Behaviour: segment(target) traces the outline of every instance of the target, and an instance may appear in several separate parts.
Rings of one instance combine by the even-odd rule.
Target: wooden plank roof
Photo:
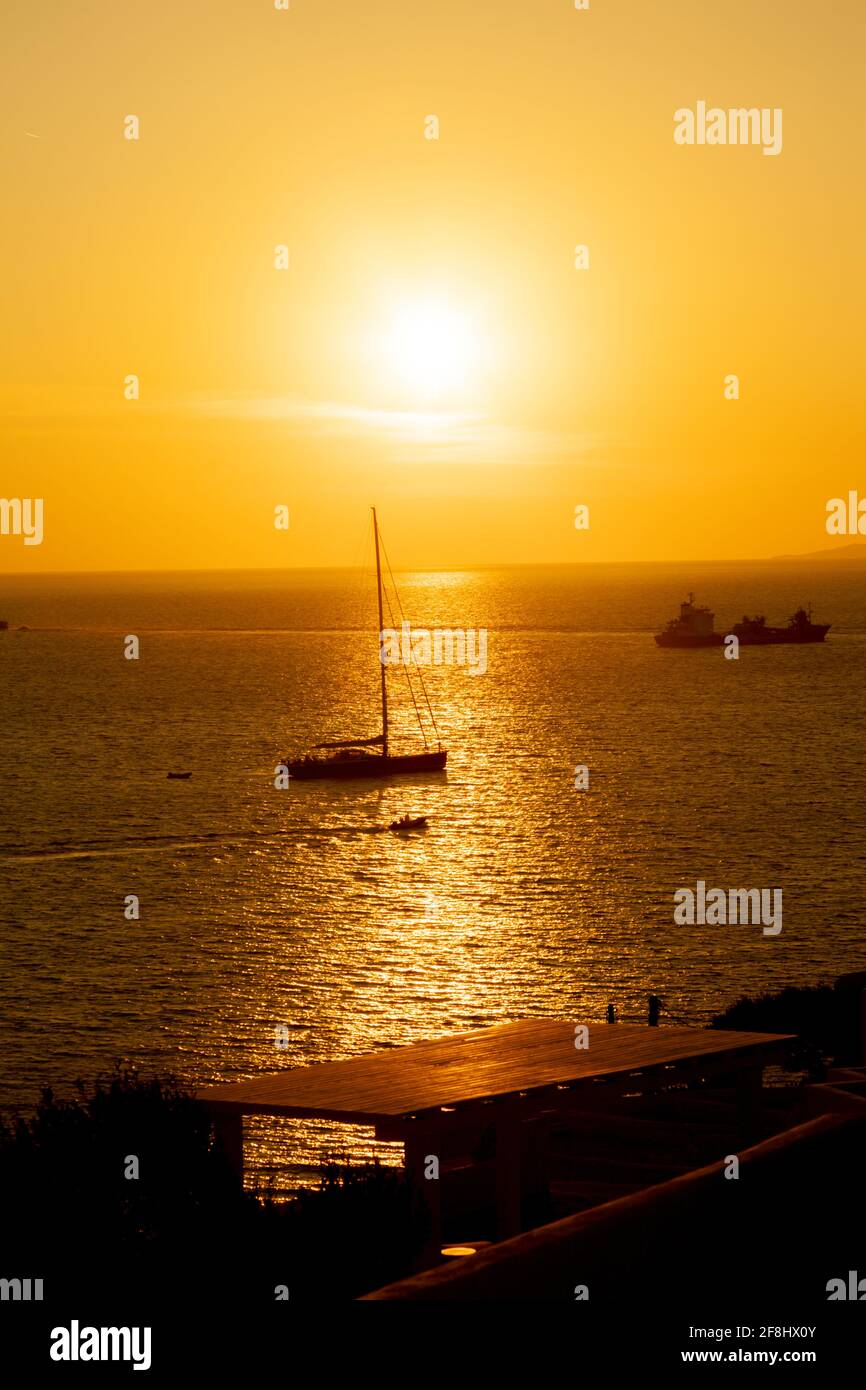
[[[197,1099],[249,1113],[263,1113],[367,1124],[569,1084],[591,1083],[597,1079],[627,1078],[631,1073],[710,1059],[717,1064],[728,1055],[732,1070],[769,1060],[792,1035],[712,1030],[694,1027],[655,1027],[620,1024],[589,1024],[589,1048],[575,1048],[575,1024],[565,1021],[536,1017],[334,1062],[288,1069],[236,1083],[199,1089]]]

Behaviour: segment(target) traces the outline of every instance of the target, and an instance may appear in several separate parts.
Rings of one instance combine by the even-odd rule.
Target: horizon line
[[[824,550],[772,556],[732,558],[617,560],[588,560],[549,562],[539,561],[501,561],[430,566],[396,567],[398,573],[451,573],[462,570],[473,571],[504,569],[572,569],[595,567],[666,565],[698,566],[717,565],[786,564],[811,561],[819,564],[832,555],[833,546]],[[294,565],[286,566],[169,567],[146,569],[77,569],[0,571],[0,583],[7,579],[44,577],[134,575],[251,574],[276,574],[357,571],[365,566],[337,565]],[[860,551],[866,559],[866,541],[861,546],[854,542],[845,546],[848,556],[837,554],[833,559],[860,563],[849,552]]]

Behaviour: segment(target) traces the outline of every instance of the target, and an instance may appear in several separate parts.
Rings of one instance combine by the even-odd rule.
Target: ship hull
[[[289,761],[287,765],[291,778],[299,780],[351,780],[365,778],[378,778],[415,773],[439,771],[446,769],[447,749],[434,752],[410,755],[372,755],[368,757],[349,759],[324,759]]]
[[[823,641],[831,625],[813,624],[809,631],[800,631],[785,629],[764,629],[757,633],[739,631],[734,627],[734,633],[738,638],[740,645],[756,645],[809,644]]]

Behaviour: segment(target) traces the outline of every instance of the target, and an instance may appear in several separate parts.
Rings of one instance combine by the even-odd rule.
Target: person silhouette
[[[660,1011],[663,1005],[663,1000],[654,994],[648,995],[648,1026],[658,1026]]]

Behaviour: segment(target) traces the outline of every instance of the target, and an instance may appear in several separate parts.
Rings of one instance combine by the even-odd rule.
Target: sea
[[[376,587],[366,571],[311,571],[2,576],[0,584],[0,766],[0,1108],[25,1112],[47,1086],[61,1094],[123,1066],[174,1077],[187,1086],[225,1082],[536,1015],[600,1022],[611,1004],[622,1021],[644,1021],[649,993],[663,999],[661,1022],[703,1023],[742,996],[825,982],[866,966],[863,895],[866,842],[863,693],[866,682],[866,565],[835,560],[809,563],[598,565],[397,573],[402,612],[413,627],[486,632],[486,667],[442,663],[423,670],[430,711],[413,681],[428,743],[448,746],[447,772],[386,781],[282,782],[282,761],[325,739],[368,737],[380,732]],[[396,1158],[367,1131],[314,1122],[248,1120],[248,1182],[281,1193],[311,1180],[324,1159]],[[652,638],[691,590],[715,611],[722,633],[747,612],[781,625],[801,602],[832,627],[825,644],[766,648],[659,650]],[[709,887],[782,889],[783,930],[768,936],[759,924],[677,924],[674,894],[701,881]],[[393,752],[423,747],[405,669],[388,668]],[[429,817],[426,831],[394,835],[388,823],[405,813]]]

